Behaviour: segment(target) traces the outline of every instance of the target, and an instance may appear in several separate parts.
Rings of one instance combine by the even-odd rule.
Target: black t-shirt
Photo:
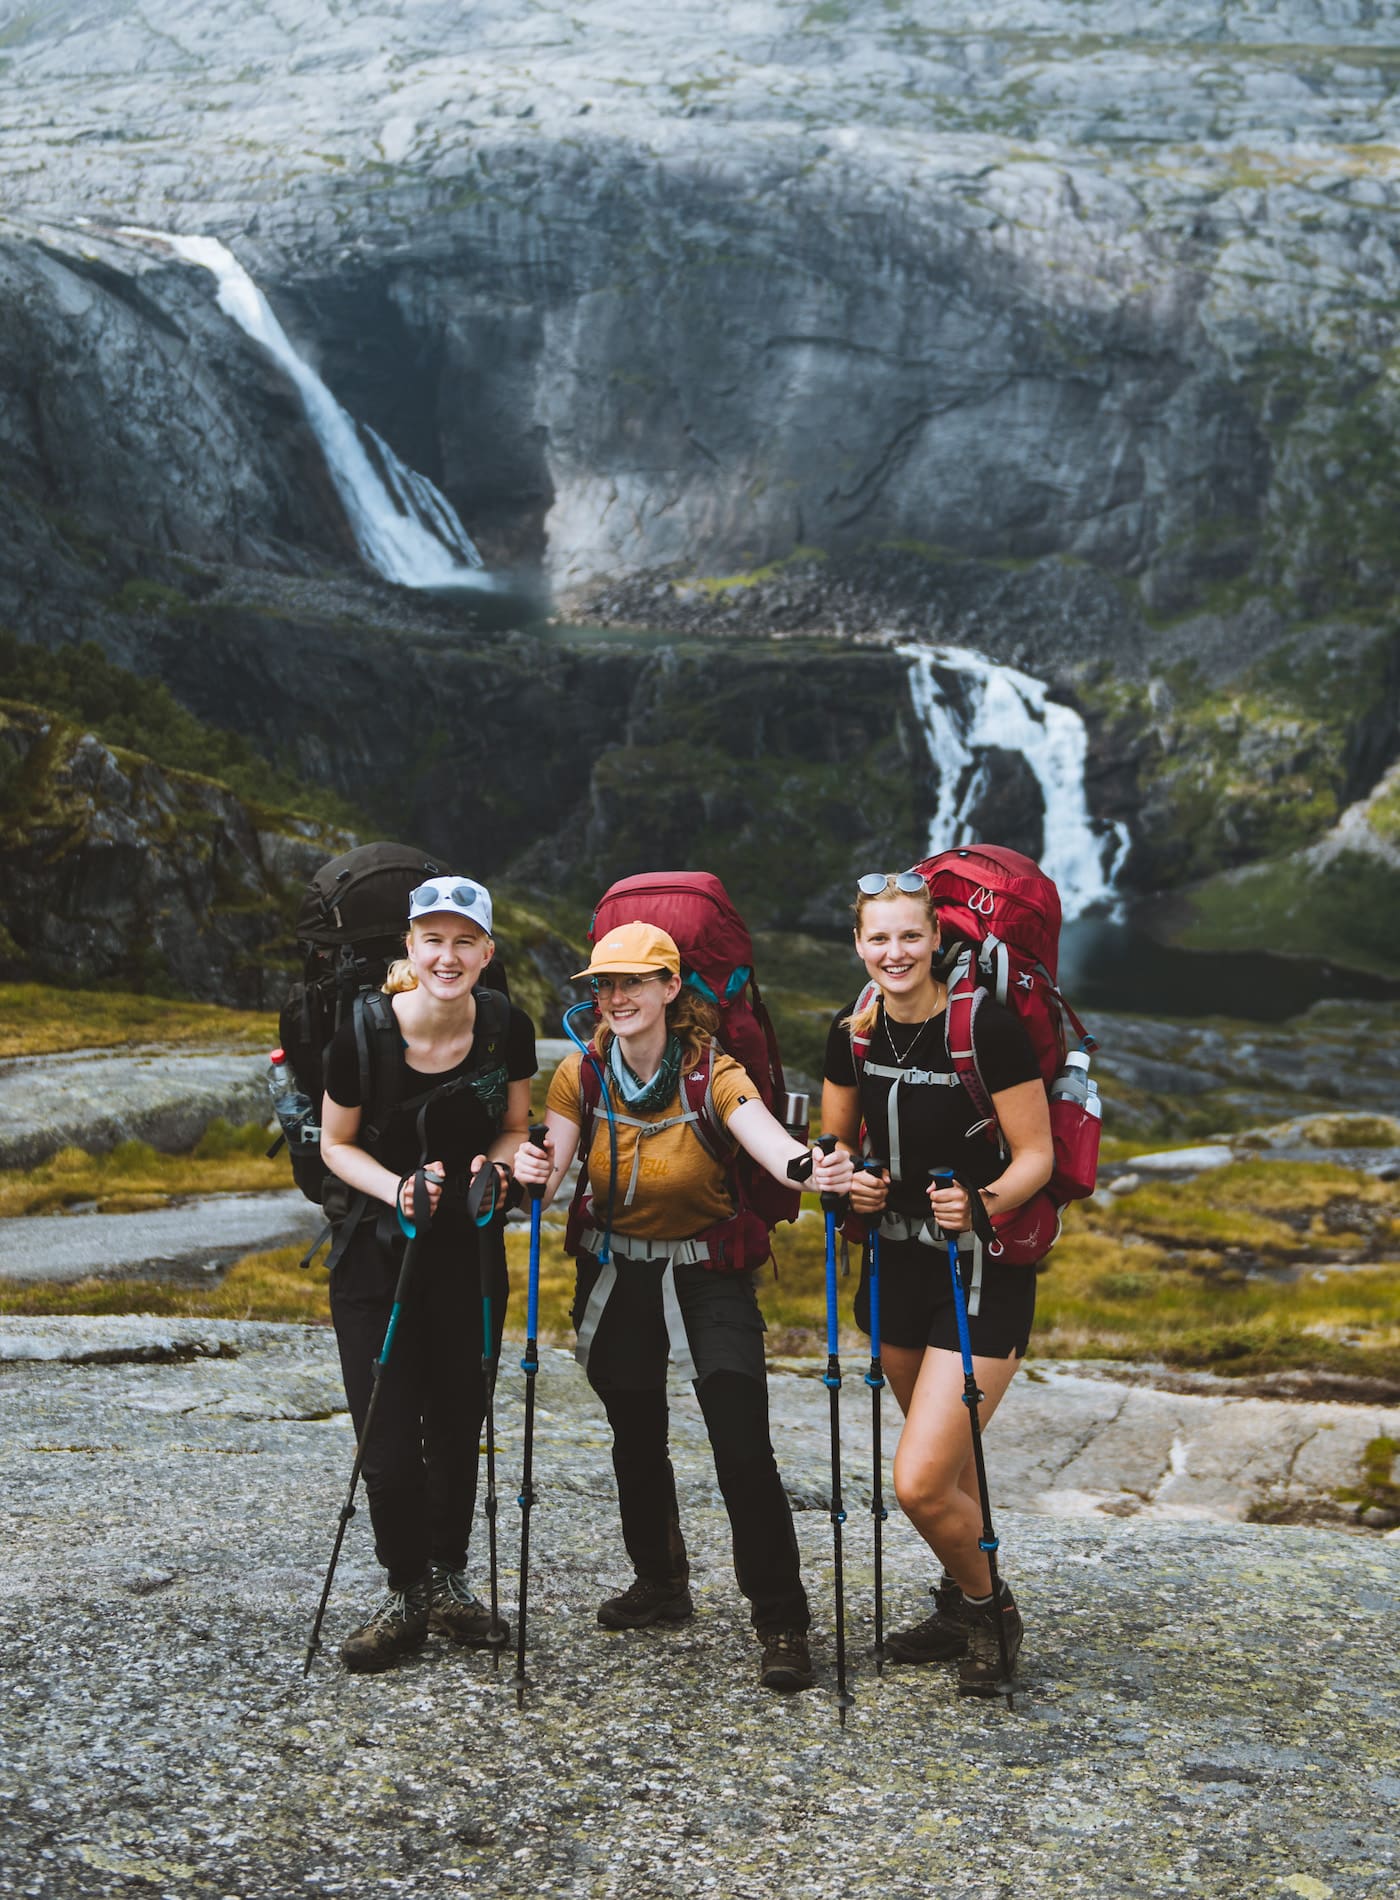
[[[420,1155],[416,1109],[392,1112],[375,1148],[375,1158],[394,1173],[405,1175],[423,1159],[440,1160],[449,1174],[467,1169],[476,1155],[486,1151],[499,1132],[499,1114],[493,1113],[491,1103],[469,1085],[453,1090],[428,1107],[425,1123],[427,1156]],[[347,1019],[332,1039],[324,1069],[326,1094],[341,1107],[361,1107],[359,1065],[353,1022]],[[484,1079],[481,1057],[484,1047],[478,1039],[463,1062],[446,1071],[427,1073],[410,1067],[400,1047],[397,1099],[406,1103],[438,1085],[469,1077]],[[532,1077],[537,1069],[533,1022],[512,1003],[505,1037],[504,1058],[507,1082]],[[382,1043],[372,1038],[372,1051],[377,1057],[382,1051]]]
[[[859,1081],[861,1110],[868,1132],[870,1152],[887,1163],[890,1157],[889,1114],[892,1088],[897,1089],[901,1181],[892,1184],[888,1204],[893,1210],[912,1216],[926,1214],[929,1170],[950,1168],[980,1187],[1002,1173],[1005,1164],[984,1133],[967,1134],[981,1117],[963,1086],[899,1081],[873,1075],[863,1068]],[[979,1003],[975,1019],[975,1056],[990,1094],[1041,1077],[1029,1036],[1017,1017],[987,994]],[[894,1024],[897,1054],[882,1007],[871,1036],[866,1062],[948,1075],[955,1073],[947,1047],[946,1010],[917,1029],[911,1024]],[[843,1087],[858,1085],[846,1019],[853,1013],[854,1003],[834,1019],[828,1037],[824,1069],[825,1079]]]

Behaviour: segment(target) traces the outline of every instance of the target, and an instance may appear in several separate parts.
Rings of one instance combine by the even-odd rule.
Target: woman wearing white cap
[[[749,1273],[712,1270],[735,1212],[729,1161],[739,1146],[780,1181],[810,1155],[772,1116],[742,1065],[711,1047],[717,1016],[695,991],[682,985],[678,947],[665,931],[638,921],[607,933],[581,976],[591,980],[602,1023],[595,1039],[604,1076],[592,1097],[607,1113],[588,1110],[578,1054],[566,1057],[552,1079],[546,1109],[550,1153],[525,1143],[513,1163],[521,1181],[546,1182],[551,1196],[574,1158],[585,1122],[593,1129],[586,1162],[589,1195],[576,1236],[578,1354],[609,1415],[624,1540],[636,1581],[598,1606],[598,1622],[614,1630],[680,1622],[693,1615],[688,1563],[667,1444],[667,1356],[694,1380],[731,1526],[736,1574],[763,1649],[760,1679],[766,1688],[797,1691],[813,1682],[807,1635],[810,1619],[790,1509],[776,1466],[770,1436],[762,1322]],[[850,1157],[814,1156],[813,1186],[842,1193],[851,1179]],[[708,1064],[704,1133],[683,1077]]]
[[[388,1597],[342,1645],[342,1659],[351,1671],[379,1670],[422,1646],[429,1629],[471,1647],[504,1642],[509,1632],[469,1590],[464,1566],[475,1503],[480,1432],[485,1407],[480,1233],[465,1206],[463,1183],[489,1160],[505,1166],[529,1124],[529,1079],[536,1069],[533,1023],[497,990],[477,986],[494,952],[490,895],[470,878],[439,876],[411,893],[405,959],[392,966],[386,985],[393,1017],[372,1047],[391,1073],[374,1075],[365,1100],[368,1037],[358,1016],[338,1029],[326,1057],[321,1149],[327,1165],[347,1190],[335,1206],[337,1238],[332,1251],[331,1303],[346,1389],[357,1434],[362,1428],[412,1218],[411,1182],[422,1169],[434,1217],[421,1242],[366,1448],[363,1468],[378,1558],[388,1572]],[[507,1292],[503,1255],[491,1259],[492,1355],[498,1350]]]

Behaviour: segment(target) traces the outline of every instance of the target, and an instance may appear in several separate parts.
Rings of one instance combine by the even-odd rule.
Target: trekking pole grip
[[[820,1197],[820,1203],[824,1213],[833,1214],[843,1211],[846,1204],[846,1198],[839,1194],[824,1191]],[[832,1134],[824,1134],[817,1139],[813,1146],[828,1156],[834,1152],[838,1144],[836,1136]]]
[[[546,1123],[530,1124],[528,1135],[531,1145],[543,1148],[547,1138],[548,1131]],[[545,1183],[529,1183],[529,1190],[532,1201],[536,1203],[542,1201]]]

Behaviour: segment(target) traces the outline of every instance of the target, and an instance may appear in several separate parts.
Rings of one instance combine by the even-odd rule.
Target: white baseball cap
[[[466,878],[442,875],[415,888],[410,895],[409,923],[429,914],[450,913],[472,921],[488,935],[492,934],[493,909],[490,894],[485,887]]]

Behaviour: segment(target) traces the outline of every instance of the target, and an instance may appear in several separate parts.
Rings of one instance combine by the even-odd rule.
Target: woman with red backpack
[[[576,1351],[609,1416],[624,1543],[636,1574],[632,1585],[598,1605],[598,1621],[610,1630],[678,1623],[693,1615],[688,1563],[668,1448],[667,1359],[694,1382],[732,1529],[735,1569],[763,1650],[760,1683],[782,1692],[806,1689],[813,1679],[807,1636],[810,1621],[792,1518],[771,1445],[762,1319],[742,1249],[745,1214],[735,1201],[733,1159],[740,1147],[779,1182],[811,1168],[814,1187],[841,1194],[851,1181],[850,1156],[809,1151],[774,1118],[746,1069],[715,1046],[716,1011],[682,979],[678,944],[663,928],[633,921],[605,932],[581,976],[592,983],[600,1025],[587,1056],[566,1056],[551,1081],[546,1107],[547,1146],[521,1145],[513,1166],[518,1180],[556,1190],[589,1128],[584,1165],[587,1193],[566,1243],[577,1254]],[[748,1247],[748,1265],[766,1257],[766,1227],[758,1222],[762,1248]],[[584,1062],[597,1065],[590,1092]]]
[[[976,1058],[1000,1135],[999,1145],[986,1139],[985,1120],[960,1082],[948,1038],[948,994],[938,913],[923,877],[914,872],[863,876],[856,899],[855,946],[870,979],[865,995],[831,1024],[824,1071],[822,1127],[851,1154],[879,1156],[880,1168],[856,1174],[849,1197],[856,1216],[880,1232],[880,1353],[905,1420],[894,1464],[894,1485],[901,1508],[944,1565],[932,1616],[885,1639],[887,1654],[906,1663],[959,1659],[959,1687],[968,1694],[994,1694],[1004,1675],[999,1620],[1013,1667],[1023,1625],[1009,1587],[993,1600],[993,1577],[979,1541],[982,1528],[945,1234],[956,1234],[982,1425],[992,1416],[1026,1352],[1035,1305],[1036,1268],[986,1258],[974,1239],[971,1191],[997,1216],[1026,1205],[1051,1178],[1053,1154],[1045,1087],[1033,1045],[1016,1013],[984,995],[974,1016]],[[856,1323],[870,1332],[869,1260],[856,1297]],[[934,1171],[959,1177],[953,1185],[931,1185]]]

